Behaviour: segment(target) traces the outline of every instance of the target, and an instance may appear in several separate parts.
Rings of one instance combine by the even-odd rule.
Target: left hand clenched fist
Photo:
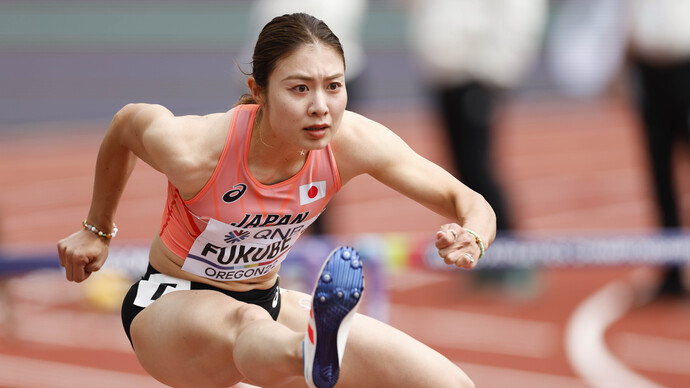
[[[446,264],[453,265],[467,269],[471,269],[475,267],[481,251],[477,244],[474,236],[455,223],[442,225],[437,233],[435,245],[438,250],[439,254],[444,260]]]

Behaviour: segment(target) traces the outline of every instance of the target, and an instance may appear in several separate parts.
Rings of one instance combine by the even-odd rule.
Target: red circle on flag
[[[318,188],[315,186],[311,186],[308,191],[307,194],[309,198],[315,198],[318,193]]]

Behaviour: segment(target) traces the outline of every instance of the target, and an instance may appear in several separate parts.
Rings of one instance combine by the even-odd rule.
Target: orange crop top
[[[266,185],[254,179],[248,167],[248,152],[254,120],[258,110],[258,105],[240,105],[235,108],[224,148],[219,161],[211,178],[196,196],[189,200],[183,200],[175,187],[169,182],[167,201],[160,227],[160,236],[165,245],[178,256],[185,259],[184,270],[216,280],[234,280],[260,276],[284,259],[289,249],[306,227],[317,218],[341,186],[340,178],[331,146],[309,152],[303,168],[294,176],[278,184]],[[262,267],[262,271],[247,269]]]

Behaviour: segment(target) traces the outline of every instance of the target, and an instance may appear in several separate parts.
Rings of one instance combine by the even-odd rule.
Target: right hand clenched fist
[[[102,238],[87,230],[81,230],[63,239],[58,242],[58,253],[61,266],[65,268],[67,281],[81,282],[89,277],[91,273],[99,270],[102,266],[107,258],[109,246],[109,240]]]

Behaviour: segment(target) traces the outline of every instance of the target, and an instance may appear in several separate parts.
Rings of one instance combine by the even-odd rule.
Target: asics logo
[[[278,288],[275,293],[274,297],[272,301],[272,308],[276,308],[277,305],[280,292],[280,291]]]
[[[222,197],[223,201],[227,203],[231,203],[236,201],[241,198],[244,193],[245,193],[247,189],[247,185],[242,183],[234,185],[232,190],[227,191]]]

